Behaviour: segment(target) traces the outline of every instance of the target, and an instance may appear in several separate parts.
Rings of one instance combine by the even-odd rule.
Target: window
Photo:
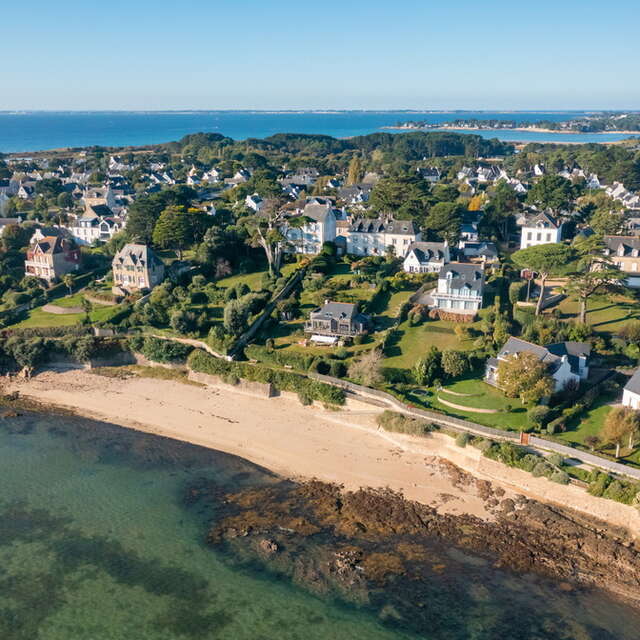
[[[536,235],[536,239],[537,241],[541,241],[542,235],[539,231]]]
[[[532,232],[527,232],[527,240],[532,240]]]
[[[546,238],[547,242],[551,242],[552,240],[552,235],[551,233],[547,233]]]

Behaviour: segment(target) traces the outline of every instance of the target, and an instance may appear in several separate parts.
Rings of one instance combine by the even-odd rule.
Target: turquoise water
[[[469,575],[441,575],[424,591],[429,594],[422,607],[435,622],[417,631],[409,619],[385,625],[374,612],[315,597],[268,572],[239,563],[205,545],[206,530],[216,512],[209,507],[185,506],[186,488],[205,478],[234,489],[278,482],[271,474],[235,457],[76,418],[37,415],[0,420],[0,639],[5,640],[48,640],[301,639],[372,640],[424,638],[435,640],[565,638],[603,640],[638,638],[639,613],[596,592],[564,593],[551,582],[489,569],[486,562],[449,548],[442,560]],[[449,615],[458,622],[451,632],[442,631]],[[449,596],[464,585],[464,598],[454,600]]]
[[[119,146],[153,144],[177,140],[186,134],[198,132],[216,132],[239,140],[254,137],[262,138],[277,133],[297,133],[320,134],[343,137],[369,134],[407,120],[420,120],[435,124],[446,122],[456,118],[495,119],[511,119],[521,122],[533,122],[541,120],[561,121],[574,116],[584,115],[584,112],[551,113],[541,112],[496,113],[480,112],[450,113],[386,112],[365,111],[320,113],[316,112],[284,112],[200,111],[196,112],[32,112],[18,113],[0,112],[0,152],[31,151],[67,147],[77,147],[94,145]],[[539,141],[600,142],[619,140],[630,136],[611,134],[564,134],[503,131],[472,132],[487,137],[510,141],[517,140]]]

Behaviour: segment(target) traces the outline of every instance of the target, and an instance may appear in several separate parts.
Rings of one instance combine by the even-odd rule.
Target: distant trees
[[[126,231],[130,240],[147,244],[151,243],[155,225],[163,210],[170,206],[187,207],[195,196],[195,191],[184,185],[177,186],[156,194],[144,195],[135,200],[129,208]]]
[[[526,199],[529,204],[533,204],[539,208],[551,208],[555,210],[565,210],[569,209],[573,201],[580,194],[581,188],[559,175],[549,174],[544,176],[537,182],[533,186],[528,193]]]
[[[192,215],[187,212],[184,207],[174,206],[170,206],[163,210],[154,226],[152,237],[154,245],[163,248],[171,248],[177,250],[178,258],[181,259],[182,251],[193,242],[193,224],[194,220]]]
[[[446,239],[450,245],[455,245],[460,234],[460,227],[464,213],[464,207],[454,202],[440,202],[431,207],[425,220],[425,225],[431,235],[435,238],[443,240]]]
[[[547,278],[552,274],[556,273],[566,267],[572,258],[572,249],[566,245],[559,243],[552,243],[550,244],[538,245],[519,250],[512,255],[512,259],[515,264],[524,269],[528,269],[536,272],[540,281],[540,291],[535,313],[539,315],[541,311],[544,298],[544,289]]]
[[[501,388],[508,397],[519,398],[524,405],[537,404],[543,398],[551,395],[554,390],[554,382],[548,372],[546,365],[537,358],[533,353],[521,352],[508,356],[499,362],[497,374],[497,379]]]
[[[400,219],[423,219],[429,198],[429,187],[425,181],[416,176],[393,176],[381,179],[374,187],[370,196],[369,203],[372,209],[381,214],[391,214]]]

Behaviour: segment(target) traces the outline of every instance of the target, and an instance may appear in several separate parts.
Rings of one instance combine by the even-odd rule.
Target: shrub
[[[598,497],[602,497],[605,491],[613,479],[608,474],[600,472],[595,472],[595,476],[590,483],[588,489],[588,493],[594,496]]]
[[[233,374],[242,379],[255,382],[270,383],[281,390],[297,393],[304,391],[313,399],[331,405],[342,405],[345,401],[345,394],[343,389],[311,379],[303,375],[294,372],[277,370],[260,365],[251,365],[247,363],[230,361],[216,358],[201,350],[195,350],[189,355],[188,364],[191,369],[195,371],[217,376],[222,376],[226,374]]]
[[[550,409],[545,406],[540,405],[532,407],[528,410],[527,415],[528,422],[531,427],[535,429],[540,430],[545,426],[548,419],[550,413]]]
[[[550,467],[545,462],[541,461],[536,464],[531,473],[535,477],[541,477],[545,476],[549,474]]]
[[[386,431],[396,432],[413,435],[424,436],[433,430],[433,425],[421,419],[388,410],[386,410],[377,416],[376,423]]]
[[[470,439],[470,434],[467,432],[462,432],[457,435],[455,439],[456,445],[465,448]]]
[[[558,453],[551,453],[547,458],[548,463],[557,467],[561,467],[564,463],[564,458]]]
[[[550,480],[557,483],[565,485],[569,484],[569,479],[570,481],[569,475],[565,472],[561,470],[555,470],[549,477]]]
[[[184,362],[189,354],[193,349],[193,347],[172,340],[168,340],[152,337],[147,337],[141,340],[138,336],[129,340],[130,349],[141,353],[150,360],[162,363],[171,363]]]
[[[298,397],[301,404],[305,406],[308,406],[313,404],[313,398],[307,390],[302,390],[298,392]]]

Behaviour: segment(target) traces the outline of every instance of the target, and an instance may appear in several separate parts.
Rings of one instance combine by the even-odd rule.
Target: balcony
[[[364,334],[365,332],[356,329],[344,327],[338,327],[334,330],[329,327],[314,327],[312,321],[306,321],[304,327],[304,331],[307,333],[311,333],[319,335],[342,337],[353,337]]]

